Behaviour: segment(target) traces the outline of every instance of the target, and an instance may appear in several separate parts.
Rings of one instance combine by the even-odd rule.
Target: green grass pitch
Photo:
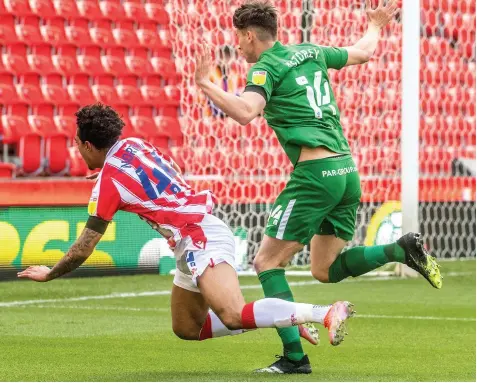
[[[350,323],[350,334],[341,346],[333,347],[326,342],[326,332],[320,329],[322,341],[320,346],[304,345],[313,365],[313,374],[304,376],[255,375],[250,370],[270,364],[282,350],[274,329],[259,330],[242,335],[200,342],[189,342],[176,339],[171,329],[168,293],[161,295],[74,300],[70,299],[77,297],[170,290],[172,278],[152,275],[122,277],[63,279],[44,284],[25,281],[0,283],[0,380],[5,381],[296,381],[476,381],[476,286],[475,261],[443,263],[444,285],[442,290],[435,290],[423,279],[408,279],[376,280],[362,278],[333,285],[311,284],[293,287],[296,301],[324,303],[345,299],[355,303],[358,314]],[[246,300],[254,300],[263,296],[256,277],[242,277]],[[6,307],[3,302],[36,300],[23,306]],[[289,281],[311,281],[311,278],[292,277]],[[36,301],[58,299],[54,302]]]

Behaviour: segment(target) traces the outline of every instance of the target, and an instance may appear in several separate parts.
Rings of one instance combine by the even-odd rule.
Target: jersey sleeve
[[[323,53],[326,64],[328,68],[339,69],[343,68],[346,64],[348,60],[348,54],[347,50],[343,48],[331,47],[320,46],[320,48]]]
[[[93,217],[97,217],[105,221],[111,221],[116,213],[120,208],[121,200],[119,193],[111,178],[100,175],[93,189],[88,206],[88,214]]]
[[[272,94],[275,82],[274,75],[272,69],[266,62],[261,62],[253,66],[249,71],[247,77],[247,81],[245,91],[254,91],[261,94],[265,99],[267,104]]]

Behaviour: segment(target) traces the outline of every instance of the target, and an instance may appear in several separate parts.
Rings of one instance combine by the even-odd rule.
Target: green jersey
[[[270,127],[276,132],[279,141],[292,163],[296,164],[300,155],[302,146],[313,148],[323,146],[336,153],[345,154],[351,153],[340,123],[340,113],[332,90],[329,83],[328,68],[340,69],[347,63],[348,55],[345,49],[318,46],[306,43],[286,46],[277,41],[274,46],[261,54],[258,61],[250,70],[247,77],[247,85],[245,91],[254,91],[263,95],[267,103],[263,114]]]

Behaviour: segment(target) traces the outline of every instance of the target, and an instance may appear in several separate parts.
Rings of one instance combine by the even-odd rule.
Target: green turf
[[[305,376],[254,375],[250,370],[270,364],[280,352],[279,338],[272,329],[260,330],[238,336],[199,342],[177,340],[171,331],[168,295],[36,304],[20,307],[0,307],[0,380],[7,381],[291,381],[476,381],[475,297],[475,262],[444,262],[444,288],[438,292],[421,279],[375,281],[364,278],[334,285],[310,285],[293,287],[296,300],[305,302],[324,303],[346,298],[355,303],[359,315],[350,324],[350,334],[342,345],[334,348],[325,342],[325,332],[321,329],[322,343],[319,347],[304,345],[313,366],[313,374]],[[171,287],[171,277],[149,276],[66,279],[41,284],[25,281],[0,283],[0,301],[64,298],[127,292],[166,290]],[[244,290],[247,301],[261,298],[261,289],[256,288]],[[240,278],[243,285],[258,285],[255,277]],[[373,318],[364,316],[381,315],[399,318]],[[413,319],[412,316],[431,317],[435,319]],[[290,281],[311,280],[294,277]],[[468,320],[457,320],[444,318],[463,318]]]

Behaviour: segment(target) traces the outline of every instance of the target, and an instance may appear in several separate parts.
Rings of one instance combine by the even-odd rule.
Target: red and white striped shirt
[[[188,249],[204,249],[207,239],[200,225],[205,215],[211,213],[216,201],[211,191],[207,190],[196,193],[173,168],[173,160],[167,155],[163,154],[152,145],[138,138],[129,138],[117,142],[107,153],[105,162],[93,188],[88,208],[88,213],[109,222],[118,210],[128,211],[137,214],[152,226],[158,225],[158,231],[169,240],[169,244],[173,247],[183,239],[187,237],[191,239]]]

